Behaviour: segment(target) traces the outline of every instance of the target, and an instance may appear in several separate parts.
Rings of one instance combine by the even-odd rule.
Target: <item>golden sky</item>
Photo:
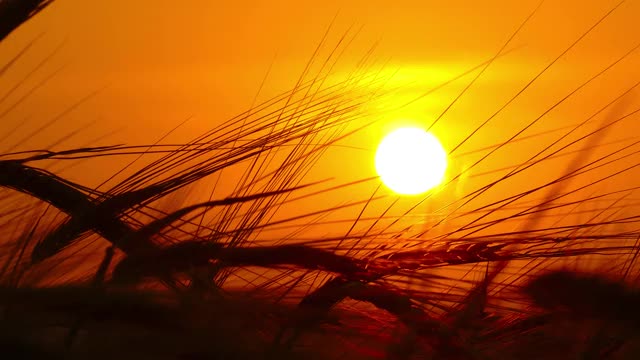
[[[48,54],[60,47],[50,60],[24,83],[25,89],[61,69],[46,84],[30,95],[28,100],[6,115],[8,130],[28,117],[29,125],[15,133],[16,140],[93,91],[101,92],[64,117],[56,126],[33,136],[13,149],[46,147],[62,135],[89,124],[87,128],[58,146],[65,147],[120,143],[152,143],[184,119],[193,118],[171,136],[175,141],[187,140],[249,107],[270,67],[269,75],[258,98],[263,100],[292,87],[334,18],[322,55],[327,54],[343,33],[358,34],[334,72],[345,73],[376,43],[373,59],[399,72],[393,85],[407,84],[397,97],[398,103],[419,95],[493,56],[537,5],[539,1],[454,1],[382,1],[366,0],[284,1],[204,1],[58,0],[0,45],[0,58],[8,58],[36,36],[43,34],[20,64],[1,80],[4,88],[24,77]],[[562,1],[547,1],[508,46],[516,50],[497,60],[433,130],[450,150],[614,6],[618,1],[602,0]],[[529,88],[525,94],[458,151],[464,153],[502,142],[568,93],[640,42],[640,29],[637,25],[640,1],[627,1]],[[346,155],[354,165],[338,172],[331,150],[316,171],[347,179],[371,176],[372,151],[384,132],[399,118],[408,118],[420,124],[429,124],[473,78],[472,74],[405,108],[376,126],[353,137],[347,143],[370,150]],[[543,132],[578,123],[640,79],[640,55],[636,52],[559,107],[524,135]],[[547,137],[515,144],[505,155],[497,155],[476,170],[475,180],[486,183],[491,176],[481,174],[520,162]],[[638,117],[609,132],[608,141],[620,140],[638,131]],[[460,171],[480,156],[473,154],[451,160],[452,171]],[[473,176],[454,186],[450,196],[473,187]],[[629,100],[627,111],[637,108],[638,100]],[[107,175],[106,169],[92,172],[91,176]],[[10,95],[19,99],[24,89]]]

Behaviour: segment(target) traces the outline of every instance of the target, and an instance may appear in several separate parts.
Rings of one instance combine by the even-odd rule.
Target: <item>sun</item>
[[[444,177],[447,166],[447,154],[436,137],[423,129],[415,127],[405,127],[396,130],[387,135],[381,142],[378,147],[375,158],[375,164],[376,170],[384,184],[394,192],[405,195],[414,195],[426,192],[441,183]]]

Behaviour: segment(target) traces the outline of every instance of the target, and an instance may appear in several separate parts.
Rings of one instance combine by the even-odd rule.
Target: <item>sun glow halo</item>
[[[378,146],[375,158],[375,164],[376,170],[384,184],[396,193],[407,195],[414,195],[426,192],[441,183],[444,177],[447,165],[447,154],[436,137],[422,129],[414,127],[405,127],[396,130],[387,135]]]

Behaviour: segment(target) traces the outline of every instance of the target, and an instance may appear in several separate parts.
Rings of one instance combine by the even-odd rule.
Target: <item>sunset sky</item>
[[[345,75],[375,44],[372,61],[386,64],[389,72],[399,70],[390,86],[404,85],[394,101],[401,104],[491,58],[537,5],[539,1],[359,1],[204,1],[57,0],[46,10],[10,36],[0,47],[0,56],[6,59],[38,35],[42,35],[20,64],[0,80],[5,88],[30,72],[48,54],[60,47],[50,60],[26,81],[25,90],[60,69],[45,85],[30,95],[27,101],[6,115],[11,129],[28,117],[30,123],[15,134],[16,140],[97,89],[98,94],[65,116],[64,120],[19,144],[3,144],[3,151],[12,146],[13,151],[45,147],[66,133],[90,125],[57,147],[154,142],[181,121],[191,119],[170,137],[175,141],[185,141],[250,107],[267,72],[267,79],[258,97],[259,102],[293,86],[333,20],[326,42],[320,53],[325,57],[343,34],[357,35],[334,72]],[[432,130],[449,150],[496,110],[618,2],[614,1],[546,1],[507,48],[516,50],[498,59]],[[451,160],[451,172],[459,172],[479,157],[461,154],[504,141],[571,91],[635,46],[640,40],[640,1],[627,1],[555,65],[502,114],[458,150],[460,158]],[[378,125],[351,137],[346,143],[369,150],[339,155],[355,164],[337,172],[336,152],[327,152],[327,160],[318,164],[318,171],[345,181],[372,176],[373,151],[380,138],[402,118],[428,126],[469,82],[477,71],[381,120]],[[523,135],[543,132],[579,123],[640,79],[640,54],[635,52],[547,116]],[[493,157],[475,170],[476,175],[519,163],[551,136],[523,142]],[[620,140],[638,131],[638,117],[608,132],[609,141]],[[90,174],[73,174],[75,178],[107,176],[107,166]],[[450,195],[473,188],[473,179],[455,186]],[[630,100],[624,113],[637,108],[638,100]],[[10,95],[16,100],[24,89]],[[487,175],[478,182],[487,183]]]

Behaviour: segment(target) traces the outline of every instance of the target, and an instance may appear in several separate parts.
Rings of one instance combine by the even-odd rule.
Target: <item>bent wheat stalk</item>
[[[134,230],[126,224],[114,217],[103,216],[96,210],[96,206],[89,195],[81,191],[74,184],[46,171],[31,167],[18,161],[8,160],[10,161],[0,161],[0,186],[10,188],[33,196],[51,204],[67,214],[71,215],[73,219],[84,219],[88,217],[92,220],[93,226],[98,233],[126,252],[146,250],[153,248],[153,244],[149,242],[134,243],[120,241],[127,238],[127,234],[133,234]],[[68,244],[56,242],[48,242],[38,244],[32,256],[36,261],[56,253]]]

